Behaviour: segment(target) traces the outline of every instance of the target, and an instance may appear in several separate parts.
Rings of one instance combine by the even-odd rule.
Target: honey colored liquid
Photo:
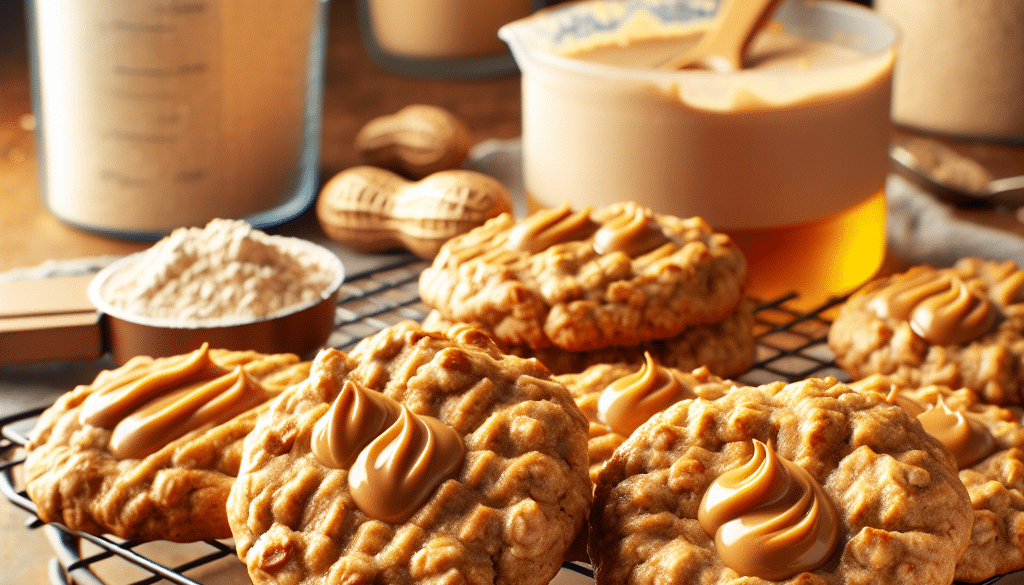
[[[771,300],[793,292],[799,295],[793,302],[802,310],[813,309],[832,297],[847,293],[874,276],[881,265],[885,255],[885,219],[886,211],[884,191],[880,190],[865,200],[845,210],[811,222],[788,227],[733,231],[726,231],[743,251],[748,261],[748,293],[759,300]]]
[[[885,255],[885,226],[886,208],[884,190],[880,190],[866,199],[842,211],[811,222],[791,226],[746,230],[716,230],[729,235],[744,253],[748,263],[747,293],[760,301],[771,301],[790,294],[799,295],[788,303],[798,310],[812,310],[833,297],[847,294],[873,277],[881,266]],[[527,213],[531,214],[546,207],[528,194]]]

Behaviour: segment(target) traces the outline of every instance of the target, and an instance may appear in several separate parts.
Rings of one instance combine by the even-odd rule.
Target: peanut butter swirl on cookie
[[[265,402],[276,394],[267,390],[238,366],[233,371],[212,380],[176,389],[147,404],[126,417],[114,427],[110,445],[111,452],[120,459],[141,458],[150,455],[174,440],[203,426],[221,424]]]
[[[106,428],[112,428],[132,412],[149,401],[187,383],[195,383],[215,379],[229,371],[211,361],[208,344],[203,344],[199,349],[189,354],[168,358],[160,367],[134,371],[126,369],[123,376],[112,377],[108,383],[99,388],[85,400],[79,413],[79,423]]]
[[[993,436],[983,424],[975,420],[967,413],[951,410],[940,397],[936,404],[917,416],[925,430],[947,447],[954,456],[958,467],[962,469],[972,466],[994,452],[997,446]]]
[[[155,452],[172,441],[203,426],[220,424],[265,402],[281,390],[270,391],[253,379],[240,365],[229,370],[212,361],[207,343],[199,349],[184,356],[173,358],[166,365],[137,378],[114,379],[85,400],[79,415],[81,423],[114,430],[110,439],[110,453],[121,459],[143,458]]]
[[[466,450],[460,436],[452,429],[434,417],[417,415],[397,401],[348,379],[328,411],[314,424],[311,441],[311,450],[319,462],[330,468],[349,470],[348,481],[354,503],[368,516],[387,522],[404,522],[427,499],[440,483],[450,478],[461,465]]]
[[[834,505],[816,480],[800,467],[776,454],[770,446],[754,438],[752,455],[747,462],[719,476],[704,493],[698,513],[698,520],[708,535],[714,537],[717,551],[724,563],[741,575],[758,577],[774,581],[782,581],[802,572],[816,569],[830,557],[839,541],[840,523]]]
[[[338,469],[345,469],[351,466],[362,450],[396,421],[402,413],[401,404],[376,391],[369,390],[353,380],[345,380],[341,391],[332,403],[331,408],[319,419],[314,427],[311,445],[312,452],[320,462],[326,466]]]
[[[225,507],[228,493],[238,471],[243,442],[273,397],[309,376],[310,364],[291,354],[266,354],[210,348],[205,344],[194,352],[168,357],[136,356],[117,369],[101,371],[91,384],[78,386],[66,393],[41,415],[26,447],[25,477],[26,491],[36,506],[39,517],[47,522],[59,522],[70,529],[98,535],[109,534],[135,541],[162,540],[184,542],[231,537]]]
[[[593,208],[588,206],[574,213],[567,204],[558,208],[540,211],[510,230],[505,247],[515,250],[537,253],[559,243],[588,238],[599,227],[590,217]]]
[[[368,516],[389,523],[403,523],[426,501],[440,484],[453,476],[461,466],[465,455],[465,447],[461,438],[452,428],[434,417],[416,415],[403,405],[398,420],[362,450],[349,472],[348,480],[354,502]]]
[[[645,362],[639,371],[615,380],[602,392],[598,402],[598,418],[610,428],[621,435],[627,436],[652,416],[679,400],[696,396],[691,389],[683,385],[679,378],[670,370],[656,363],[649,352],[645,352]]]
[[[1019,367],[1024,359],[1024,272],[1015,263],[966,258],[947,268],[919,265],[905,272],[872,282],[848,299],[840,309],[830,329],[828,343],[838,364],[855,380],[878,374],[892,377],[904,387],[918,387],[935,384],[972,390],[994,405],[1024,404],[1024,368]]]
[[[886,285],[877,290],[871,306],[881,318],[890,317],[908,321],[914,332],[929,342],[942,345],[961,344],[977,338],[990,331],[997,319],[998,311],[976,281],[966,282],[955,274],[946,271],[937,275],[927,270],[911,270],[906,275],[894,278]]]
[[[631,257],[636,257],[647,253],[671,241],[652,221],[652,211],[638,205],[626,208],[622,214],[611,219],[594,234],[594,248],[598,253],[603,254],[614,252],[622,252]]]

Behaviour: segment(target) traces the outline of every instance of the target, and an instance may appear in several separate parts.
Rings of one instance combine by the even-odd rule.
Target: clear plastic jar
[[[280,223],[301,214],[316,199],[327,0],[223,0],[216,2],[169,2],[161,0],[66,2],[28,1],[41,194],[52,214],[73,225],[117,237],[154,240],[178,227],[203,225],[214,218],[246,219],[257,228]]]

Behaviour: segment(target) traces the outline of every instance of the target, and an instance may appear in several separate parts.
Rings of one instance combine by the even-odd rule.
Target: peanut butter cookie
[[[507,353],[526,358],[536,358],[556,374],[580,373],[592,365],[618,363],[641,365],[645,354],[651,354],[662,365],[688,371],[704,366],[716,374],[726,377],[737,376],[747,371],[753,362],[755,349],[754,326],[754,302],[745,298],[724,320],[714,323],[702,323],[689,326],[673,337],[641,342],[634,345],[613,345],[585,351],[568,351],[555,346],[533,349],[528,346],[516,346],[498,345]],[[440,311],[432,310],[424,320],[423,327],[428,330],[439,331],[456,324],[441,317]]]
[[[1006,408],[981,402],[975,393],[965,389],[954,390],[945,386],[931,385],[920,388],[903,388],[888,378],[876,375],[850,385],[859,388],[889,393],[889,401],[900,406],[921,422],[925,430],[942,442],[953,454],[960,471],[959,476],[969,493],[973,508],[973,526],[970,545],[957,563],[955,580],[974,583],[1024,568],[1024,427],[1021,423],[1022,410],[1018,407]]]
[[[851,297],[839,310],[829,333],[829,345],[836,355],[836,362],[856,380],[874,374],[889,375],[905,386],[943,385],[953,388],[969,388],[990,403],[1004,405],[1023,403],[1024,363],[1024,272],[1013,262],[996,262],[967,257],[948,269],[918,266],[903,273],[875,281]]]
[[[165,358],[135,357],[117,369],[100,372],[92,384],[76,387],[43,413],[31,434],[24,468],[27,492],[43,521],[61,523],[71,529],[100,535],[109,533],[126,539],[186,542],[231,537],[224,506],[241,460],[242,443],[269,399],[308,376],[310,364],[291,354],[264,355],[255,352],[209,349],[206,345],[190,354]]]
[[[955,565],[970,540],[971,504],[949,452],[902,409],[889,403],[884,393],[858,391],[829,377],[793,383],[734,388],[717,400],[694,398],[676,403],[638,428],[615,452],[599,474],[590,521],[590,550],[598,585],[714,583],[891,584],[949,585]]]
[[[589,422],[588,450],[591,480],[596,482],[600,470],[615,450],[645,421],[679,401],[699,396],[710,399],[720,398],[737,384],[712,375],[706,367],[689,372],[661,365],[649,353],[641,366],[623,363],[597,364],[577,374],[558,375],[554,378],[567,387]]]
[[[444,333],[428,333],[412,322],[402,322],[360,342],[350,353],[324,349],[315,359],[309,379],[280,396],[246,442],[244,461],[227,506],[238,552],[255,584],[272,583],[450,583],[547,584],[558,571],[564,554],[585,520],[593,492],[587,473],[586,421],[566,389],[538,362],[504,355],[484,332],[460,325]]]
[[[732,313],[742,298],[747,261],[727,235],[716,233],[700,218],[680,219],[628,202],[593,211],[588,208],[575,212],[568,207],[537,212],[519,224],[507,213],[447,242],[419,280],[422,299],[450,321],[479,324],[495,335],[501,346],[524,346],[535,350],[551,346],[568,351],[586,351],[616,345],[621,346],[674,337],[695,324],[720,322]]]

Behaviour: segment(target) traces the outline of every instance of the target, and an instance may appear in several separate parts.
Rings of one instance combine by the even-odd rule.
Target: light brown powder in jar
[[[179,228],[141,254],[136,261],[112,276],[103,289],[103,297],[112,307],[149,319],[171,320],[182,323],[237,318],[258,318],[317,300],[334,279],[333,271],[297,239],[266,234],[241,220],[214,219],[203,228]]]

